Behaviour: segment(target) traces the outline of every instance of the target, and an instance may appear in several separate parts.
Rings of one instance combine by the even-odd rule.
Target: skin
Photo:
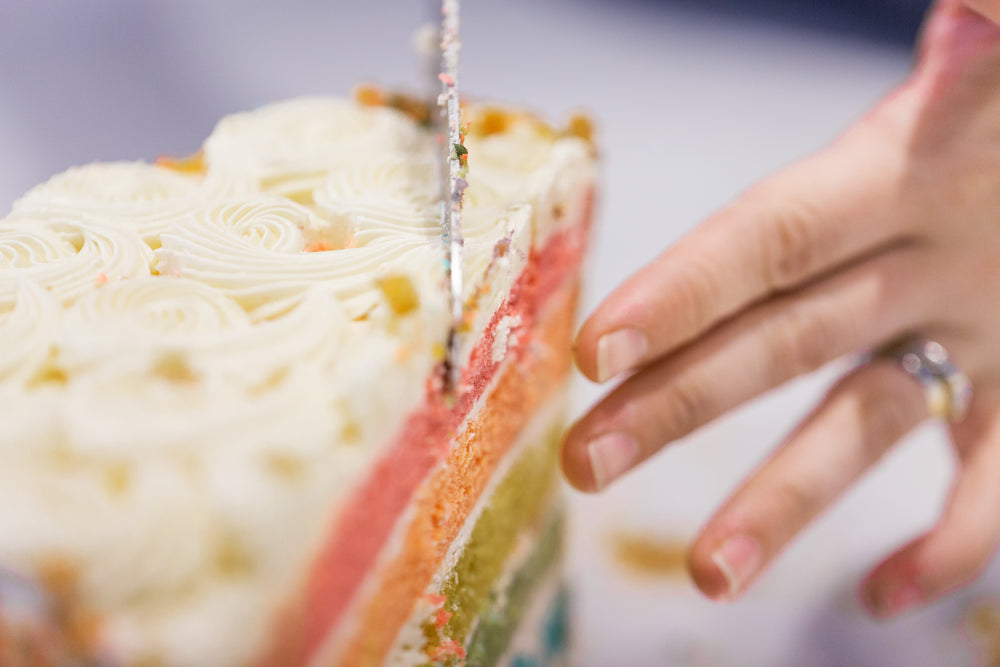
[[[888,616],[925,604],[974,580],[1000,546],[1000,319],[1000,0],[942,0],[930,13],[912,76],[827,148],[754,186],[616,289],[585,322],[576,339],[577,365],[594,381],[626,378],[569,430],[561,455],[566,478],[581,491],[597,491],[669,444],[759,394],[841,356],[916,333],[942,343],[976,388],[967,418],[949,428],[958,469],[946,507],[934,527],[887,558],[864,579],[861,596],[873,614]],[[875,361],[850,372],[713,516],[691,547],[688,566],[695,583],[710,599],[737,599],[793,538],[876,463],[895,442],[930,415],[921,385],[889,361]]]

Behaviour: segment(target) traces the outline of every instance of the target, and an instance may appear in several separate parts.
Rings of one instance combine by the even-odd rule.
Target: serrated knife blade
[[[457,391],[460,372],[459,345],[464,316],[463,294],[464,282],[462,255],[463,245],[461,218],[463,192],[467,184],[465,178],[467,157],[462,130],[459,85],[459,55],[461,44],[459,37],[460,17],[459,0],[442,0],[440,37],[441,65],[438,75],[440,93],[437,98],[439,135],[442,139],[440,148],[442,163],[440,187],[441,226],[445,249],[446,278],[449,294],[451,323],[448,336],[446,364],[446,383],[450,391]]]

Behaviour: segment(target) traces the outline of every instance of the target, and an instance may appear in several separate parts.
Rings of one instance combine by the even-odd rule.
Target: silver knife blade
[[[461,45],[459,37],[460,16],[459,11],[459,0],[442,0],[441,37],[441,68],[438,76],[441,91],[437,99],[440,115],[444,157],[442,165],[440,202],[442,234],[445,244],[445,263],[450,303],[451,325],[449,332],[446,365],[446,380],[451,391],[457,390],[460,377],[459,340],[464,317],[463,295],[464,281],[462,256],[463,242],[461,223],[462,196],[467,184],[465,178],[467,159],[467,152],[463,144],[459,87],[459,53]]]

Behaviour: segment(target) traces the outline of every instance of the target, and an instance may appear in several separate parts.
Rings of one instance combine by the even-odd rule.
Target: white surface
[[[561,115],[576,107],[587,109],[600,121],[607,184],[589,281],[588,308],[633,270],[755,179],[823,144],[907,72],[908,53],[780,29],[713,21],[648,3],[509,0],[465,3],[464,89]],[[577,517],[572,570],[577,587],[579,664],[594,667],[613,665],[950,665],[970,663],[968,649],[953,629],[969,594],[898,623],[874,624],[856,610],[853,593],[858,577],[888,549],[932,523],[952,467],[941,434],[929,428],[903,445],[787,553],[744,602],[723,608],[703,601],[685,584],[632,579],[608,558],[608,534],[624,526],[660,537],[689,537],[739,478],[772,447],[835,375],[832,370],[787,388],[675,446],[630,479],[598,498],[573,497]],[[424,10],[421,2],[258,2],[176,0],[139,3],[122,0],[35,2],[16,0],[0,8],[0,152],[0,210],[31,185],[75,162],[191,152],[222,114],[297,94],[346,92],[359,78],[416,86],[418,70],[408,41]],[[580,385],[578,407],[598,396],[596,388]]]

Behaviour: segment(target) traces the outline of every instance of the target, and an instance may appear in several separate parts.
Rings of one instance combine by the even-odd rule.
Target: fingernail
[[[599,437],[588,443],[587,448],[596,490],[601,490],[632,467],[639,457],[639,447],[635,440],[623,433],[611,433]]]
[[[757,571],[762,563],[762,554],[760,546],[756,540],[748,536],[740,535],[728,538],[720,548],[715,551],[711,558],[726,579],[728,590],[722,599],[727,600],[735,599],[743,590],[744,586]]]
[[[598,382],[604,382],[622,373],[631,369],[641,361],[648,349],[648,340],[642,332],[636,329],[626,328],[606,334],[599,339],[597,349]]]

